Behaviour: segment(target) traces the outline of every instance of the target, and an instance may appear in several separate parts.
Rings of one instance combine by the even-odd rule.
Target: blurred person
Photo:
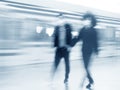
[[[88,13],[87,11],[87,13],[83,15],[83,25],[84,23],[83,27],[79,32],[79,33],[78,37],[74,38],[72,41],[73,45],[72,43],[73,47],[78,41],[82,40],[83,44],[82,42],[82,56],[85,69],[86,73],[86,77],[85,75],[86,78],[87,76],[89,83],[86,87],[86,88],[90,89],[92,84],[94,83],[94,81],[90,73],[89,68],[91,60],[91,57],[93,53],[98,54],[98,34],[95,28],[97,21],[95,17],[92,13]]]
[[[57,69],[59,64],[60,64],[61,59],[64,58],[65,64],[65,76],[64,83],[67,83],[68,81],[70,70],[70,66],[69,57],[71,45],[72,35],[71,33],[72,29],[71,25],[67,23],[63,24],[65,25],[58,25],[55,27],[54,34],[54,47],[56,47],[55,55],[54,64],[54,68],[52,73],[52,77],[54,77],[54,75]]]

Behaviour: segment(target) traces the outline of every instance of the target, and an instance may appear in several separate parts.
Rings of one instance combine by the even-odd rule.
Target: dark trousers
[[[94,82],[90,74],[89,69],[90,63],[91,59],[90,61],[92,53],[93,52],[85,53],[88,51],[83,51],[82,53],[83,57],[83,61],[84,65],[87,75],[87,77],[90,83],[92,84]]]
[[[69,77],[70,68],[69,59],[69,52],[66,47],[60,47],[62,48],[57,48],[55,55],[54,68],[54,74],[56,70],[60,63],[60,61],[63,57],[64,58],[65,64],[65,79],[68,79]]]

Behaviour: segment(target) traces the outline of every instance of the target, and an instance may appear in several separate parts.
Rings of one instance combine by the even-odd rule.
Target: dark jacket
[[[78,37],[73,39],[73,47],[78,41],[82,40],[83,41],[82,46],[82,52],[88,53],[86,52],[91,53],[93,51],[97,53],[98,51],[98,34],[96,30],[97,29],[90,27],[92,28],[86,29],[88,28],[82,28],[79,33],[79,36]]]
[[[72,34],[71,33],[72,29],[70,25],[71,24],[66,24],[64,25],[66,32],[66,44],[70,46],[71,46]],[[54,32],[54,47],[59,47],[59,34],[60,26],[56,26]]]

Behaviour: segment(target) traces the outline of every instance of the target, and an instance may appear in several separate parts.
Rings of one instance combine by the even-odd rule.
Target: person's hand
[[[70,52],[71,50],[71,46],[67,46],[67,51]]]
[[[69,47],[66,49],[70,52],[71,51],[71,47]]]

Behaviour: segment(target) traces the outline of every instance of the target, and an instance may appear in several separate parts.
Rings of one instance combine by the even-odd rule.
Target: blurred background
[[[114,0],[80,0],[25,0],[0,0],[0,80],[0,90],[18,90],[19,85],[21,81],[19,80],[15,80],[16,78],[20,78],[23,74],[25,72],[25,77],[29,76],[30,78],[33,77],[37,76],[36,78],[32,78],[33,81],[37,83],[37,82],[40,83],[41,78],[39,78],[39,81],[34,81],[37,80],[39,76],[40,77],[44,76],[45,75],[41,73],[43,72],[48,74],[50,70],[45,68],[46,66],[51,67],[51,65],[54,59],[53,37],[54,27],[59,24],[63,22],[67,22],[71,24],[73,28],[72,34],[73,36],[77,36],[79,31],[82,26],[82,24],[81,19],[83,14],[87,11],[93,12],[92,13],[96,16],[98,23],[96,27],[99,33],[100,45],[100,52],[98,57],[107,65],[110,66],[109,70],[110,70],[114,61],[117,62],[118,65],[120,54],[120,10],[120,1]],[[72,50],[70,58],[71,58],[71,61],[76,61],[80,59],[81,59],[79,46],[80,42],[79,44],[75,46]],[[30,76],[28,75],[31,71],[27,69],[29,68],[29,69],[33,68],[38,70],[33,70],[34,74]],[[63,20],[60,20],[58,16],[62,14],[64,18]],[[16,86],[15,82],[19,83],[17,87],[16,88],[10,87],[12,86]],[[15,74],[17,73],[21,70],[23,70],[24,67],[24,71],[19,74]],[[12,80],[14,80],[12,85],[9,83]],[[109,61],[113,62],[110,64],[108,64],[108,60]],[[119,72],[118,66],[117,68],[118,70],[115,72]],[[120,80],[115,78],[115,80],[116,80],[120,81]],[[11,86],[7,88],[6,85]],[[41,90],[41,87],[39,87],[39,90]],[[34,90],[32,89],[28,88],[30,89],[28,90]],[[41,68],[44,68],[42,71]],[[47,90],[49,89],[45,89],[43,90]],[[113,90],[117,90],[119,89],[115,89]],[[108,90],[108,86],[107,89],[105,90]],[[21,89],[24,90],[24,88]],[[38,71],[40,70],[41,72]],[[37,87],[36,90],[38,89]],[[101,89],[104,90],[106,89]]]

